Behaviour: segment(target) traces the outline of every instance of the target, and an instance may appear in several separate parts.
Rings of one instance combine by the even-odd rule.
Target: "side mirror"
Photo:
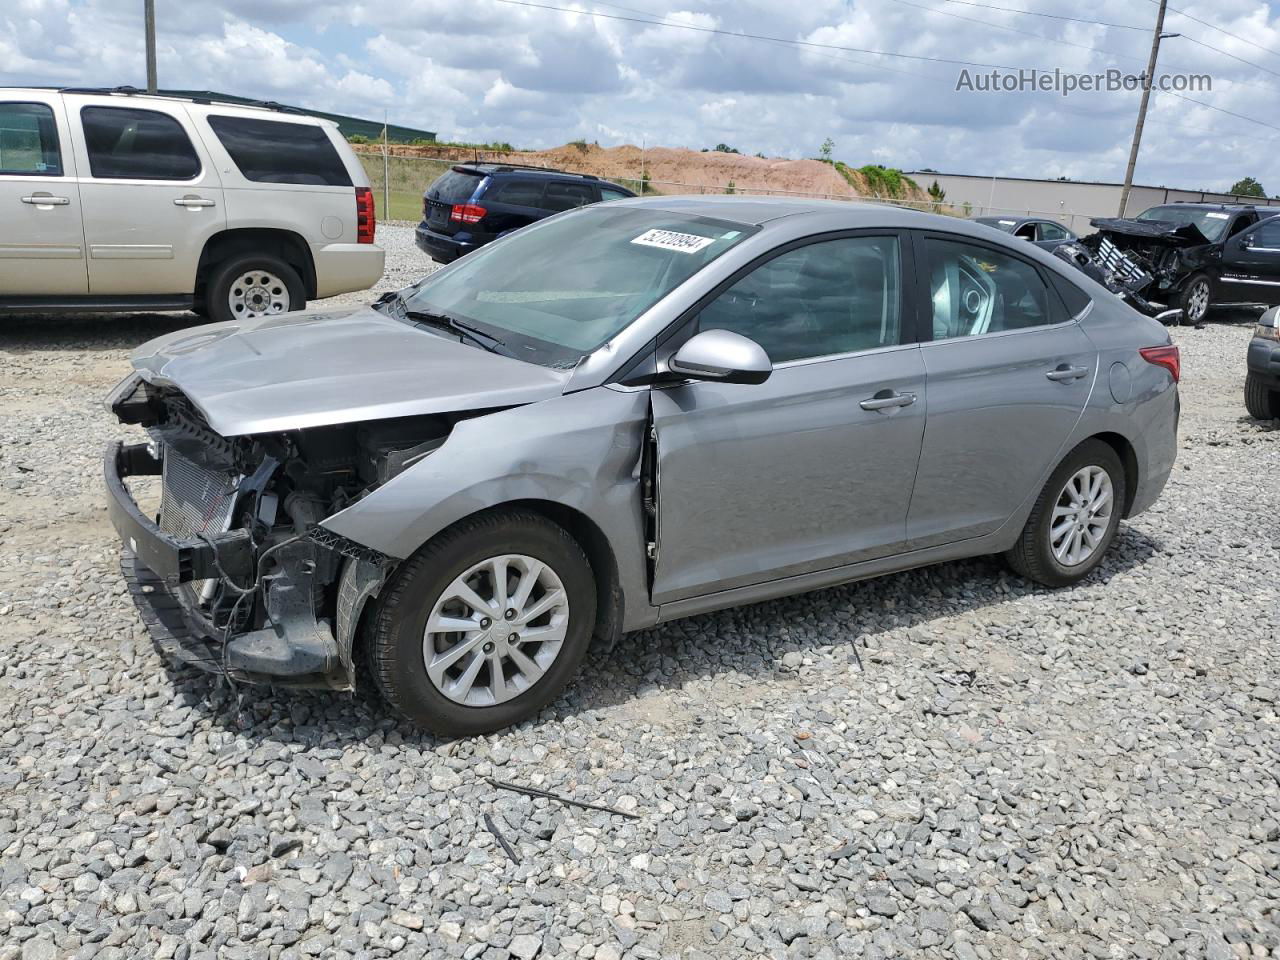
[[[673,374],[690,379],[725,383],[758,384],[765,382],[771,375],[773,368],[772,362],[763,348],[750,339],[727,330],[713,329],[698,333],[680,347],[668,362],[669,369]]]
[[[1258,322],[1261,326],[1268,326],[1273,328],[1280,327],[1280,306],[1273,306],[1263,312]]]

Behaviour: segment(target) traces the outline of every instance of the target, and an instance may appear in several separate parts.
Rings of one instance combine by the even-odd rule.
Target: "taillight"
[[[449,219],[452,221],[469,224],[479,223],[485,216],[487,212],[485,208],[479,205],[469,203],[453,205]]]
[[[1179,348],[1175,345],[1159,346],[1142,348],[1138,351],[1147,362],[1167,369],[1171,375],[1175,383],[1180,381],[1180,357]]]
[[[376,228],[376,215],[373,191],[370,187],[355,187],[357,219],[357,243],[374,243]]]

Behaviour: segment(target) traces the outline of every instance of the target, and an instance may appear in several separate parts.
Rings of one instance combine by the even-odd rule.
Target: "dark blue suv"
[[[555,213],[598,202],[636,196],[630,190],[593,176],[519,165],[478,163],[456,165],[432,183],[424,194],[423,219],[416,229],[416,244],[436,262],[447,263],[505,234]]]

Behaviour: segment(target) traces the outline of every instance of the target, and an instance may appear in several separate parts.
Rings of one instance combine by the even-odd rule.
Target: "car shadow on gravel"
[[[785,652],[848,643],[851,661],[858,649],[878,649],[877,637],[891,631],[924,627],[936,620],[981,610],[990,611],[989,622],[1000,621],[996,608],[1029,594],[1068,594],[1035,585],[1010,572],[998,557],[985,557],[927,567],[761,603],[679,620],[622,637],[608,654],[589,658],[564,695],[529,725],[633,703],[654,688],[675,688],[724,673],[745,673],[762,681],[779,675]],[[232,690],[224,679],[164,659],[156,651],[156,667],[162,666],[177,697],[210,715],[219,726],[255,740],[283,740],[331,747],[383,737],[394,730],[402,743],[428,751],[449,741],[424,732],[398,717],[370,690],[353,694],[239,684]],[[1162,549],[1159,542],[1126,524],[1122,526],[1105,561],[1080,589],[1096,587],[1137,569]],[[906,602],[912,597],[925,599],[921,606]],[[674,661],[676,669],[661,672]]]
[[[0,354],[11,353],[65,351],[72,352],[129,350],[157,336],[207,323],[207,319],[188,312],[182,313],[40,315],[0,316]]]

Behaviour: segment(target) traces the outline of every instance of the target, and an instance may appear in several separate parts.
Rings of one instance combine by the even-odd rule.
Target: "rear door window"
[[[562,182],[549,182],[546,187],[543,203],[544,208],[553,211],[563,211],[590,204],[595,200],[591,186],[584,183]]]
[[[1030,263],[987,247],[933,237],[927,243],[930,266],[930,294],[933,314],[932,340],[941,340],[1041,326],[1066,320],[1051,309],[1049,292],[1041,275]]]
[[[53,111],[48,105],[39,103],[7,102],[0,104],[0,175],[37,176],[62,177],[62,168],[59,143]]]
[[[474,194],[483,177],[478,173],[465,172],[454,169],[445,173],[434,182],[428,190],[428,197],[446,203],[455,204],[468,202]]]
[[[80,111],[92,177],[100,179],[191,180],[201,173],[201,162],[185,130],[175,118],[162,112],[132,108],[87,106]]]
[[[494,202],[527,207],[540,207],[542,203],[543,191],[543,183],[540,181],[513,179],[501,183],[496,192],[492,188],[487,192]]]
[[[353,182],[342,160],[324,128],[318,125],[293,123],[262,119],[220,115],[209,115],[208,123],[244,177],[253,182],[351,187]]]

